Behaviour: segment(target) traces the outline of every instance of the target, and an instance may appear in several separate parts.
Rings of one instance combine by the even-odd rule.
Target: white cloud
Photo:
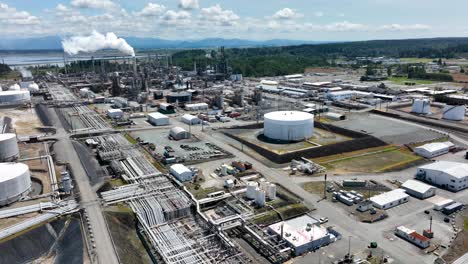
[[[177,11],[169,10],[161,17],[161,21],[163,24],[172,25],[181,25],[190,23],[191,15],[189,12],[185,11]]]
[[[16,8],[8,6],[7,4],[0,3],[0,25],[36,25],[40,23],[40,19],[38,17],[34,16],[29,13],[25,11],[18,11]]]
[[[199,4],[198,0],[180,0],[179,3],[179,8],[186,10],[190,10],[197,9],[199,8]]]
[[[140,11],[135,13],[136,15],[145,16],[156,16],[162,14],[166,9],[167,8],[163,5],[161,5],[153,3],[149,3]]]
[[[332,31],[353,31],[364,30],[368,28],[369,27],[363,24],[353,23],[346,21],[342,21],[344,22],[338,22],[326,25],[321,27],[323,30]]]
[[[294,10],[289,8],[283,8],[275,13],[272,17],[276,19],[282,19],[286,20],[295,18],[302,17],[303,15],[298,13]]]
[[[201,11],[201,16],[199,17],[203,20],[205,20],[213,22],[221,26],[231,26],[235,24],[241,18],[231,10],[227,10],[220,8],[222,7],[218,4],[215,5],[207,8],[203,8]]]
[[[379,28],[381,30],[397,31],[414,30],[428,30],[432,28],[431,26],[422,24],[413,24],[409,25],[395,24],[390,24],[388,25],[384,25]]]
[[[71,5],[74,7],[82,8],[101,9],[113,9],[118,7],[118,5],[112,1],[110,0],[72,0]]]
[[[59,4],[56,6],[56,10],[59,12],[66,12],[70,11],[70,8],[69,8],[62,4]]]

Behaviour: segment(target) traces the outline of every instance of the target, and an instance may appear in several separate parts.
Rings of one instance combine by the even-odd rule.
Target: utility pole
[[[327,185],[327,174],[325,174],[324,177],[324,183],[325,181],[324,188],[324,194],[323,198],[326,199],[327,197],[326,193]]]

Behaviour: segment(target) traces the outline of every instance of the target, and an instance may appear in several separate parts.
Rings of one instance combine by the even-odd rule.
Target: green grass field
[[[416,84],[417,85],[431,84],[435,82],[428,80],[410,79],[406,78],[408,77],[391,77],[387,79],[390,81],[391,81],[396,84],[405,85],[405,82],[412,82]]]
[[[327,159],[313,160],[324,166],[330,170],[333,170],[337,172],[349,172],[372,173],[394,170],[403,168],[413,163],[421,160],[421,158],[408,150],[392,146],[388,147],[372,149],[367,152],[348,153]]]

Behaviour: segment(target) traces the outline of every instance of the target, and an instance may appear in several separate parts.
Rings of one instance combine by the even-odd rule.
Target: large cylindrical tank
[[[257,206],[262,207],[265,205],[266,199],[266,195],[265,191],[258,188],[256,188],[256,193],[255,204],[256,202]]]
[[[21,90],[23,91],[6,91],[0,92],[0,104],[21,104],[26,103],[31,101],[30,97],[30,93],[29,91],[25,91]]]
[[[258,186],[259,185],[255,182],[247,182],[247,186],[246,195],[247,199],[252,199],[250,200],[256,199],[256,190]]]
[[[466,111],[466,107],[463,105],[447,105],[444,107],[443,114],[443,119],[451,120],[456,121],[460,121],[464,120],[464,118]]]
[[[18,201],[22,197],[28,194],[31,188],[31,182],[29,168],[26,164],[20,163],[0,163],[0,206],[6,205]]]
[[[8,134],[0,134],[0,162],[11,161],[19,157],[19,150],[17,142],[16,135],[11,133],[6,133]],[[1,175],[1,170],[0,173]]]
[[[314,115],[305,112],[297,111],[278,111],[276,112],[272,112],[264,115],[264,135],[271,139],[286,141],[301,141],[309,138],[313,136],[314,128]]]
[[[33,82],[29,84],[27,88],[30,92],[35,93],[33,92],[38,92],[40,90],[38,84],[37,84],[34,82]]]
[[[10,92],[11,91],[20,91],[21,87],[17,84],[15,84],[9,87]]]
[[[267,195],[270,200],[272,200],[276,199],[276,185],[274,184],[269,184],[267,190]]]
[[[430,113],[430,103],[429,99],[415,99],[412,106],[412,113],[420,114],[424,114],[425,115]]]

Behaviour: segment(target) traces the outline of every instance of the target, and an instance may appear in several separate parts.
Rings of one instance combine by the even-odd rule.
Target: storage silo
[[[274,184],[269,184],[267,188],[267,195],[270,200],[272,200],[276,199],[276,185]]]
[[[314,130],[314,115],[305,112],[299,111],[277,111],[275,112],[271,112],[264,115],[264,135],[271,139],[287,141],[300,141],[304,140],[313,136]]]
[[[447,120],[460,121],[464,120],[466,109],[464,105],[446,105],[444,108],[443,112],[443,116],[442,118]]]
[[[11,133],[7,133],[5,134],[0,134],[0,161],[2,162],[7,161],[11,161],[17,159],[19,156],[19,150],[16,135]]]
[[[429,99],[415,99],[413,102],[412,109],[411,113],[421,114],[426,115],[430,113],[430,103]]]
[[[31,182],[29,168],[26,164],[20,163],[0,163],[0,206],[3,206],[14,202],[27,195],[31,189]]]
[[[247,199],[252,199],[250,200],[256,199],[256,189],[258,188],[258,184],[255,182],[250,182],[252,181],[248,182],[247,181],[247,186],[246,195]]]
[[[265,191],[258,188],[256,188],[256,192],[255,203],[258,205],[256,206],[263,207],[265,205],[266,199],[266,195]]]

